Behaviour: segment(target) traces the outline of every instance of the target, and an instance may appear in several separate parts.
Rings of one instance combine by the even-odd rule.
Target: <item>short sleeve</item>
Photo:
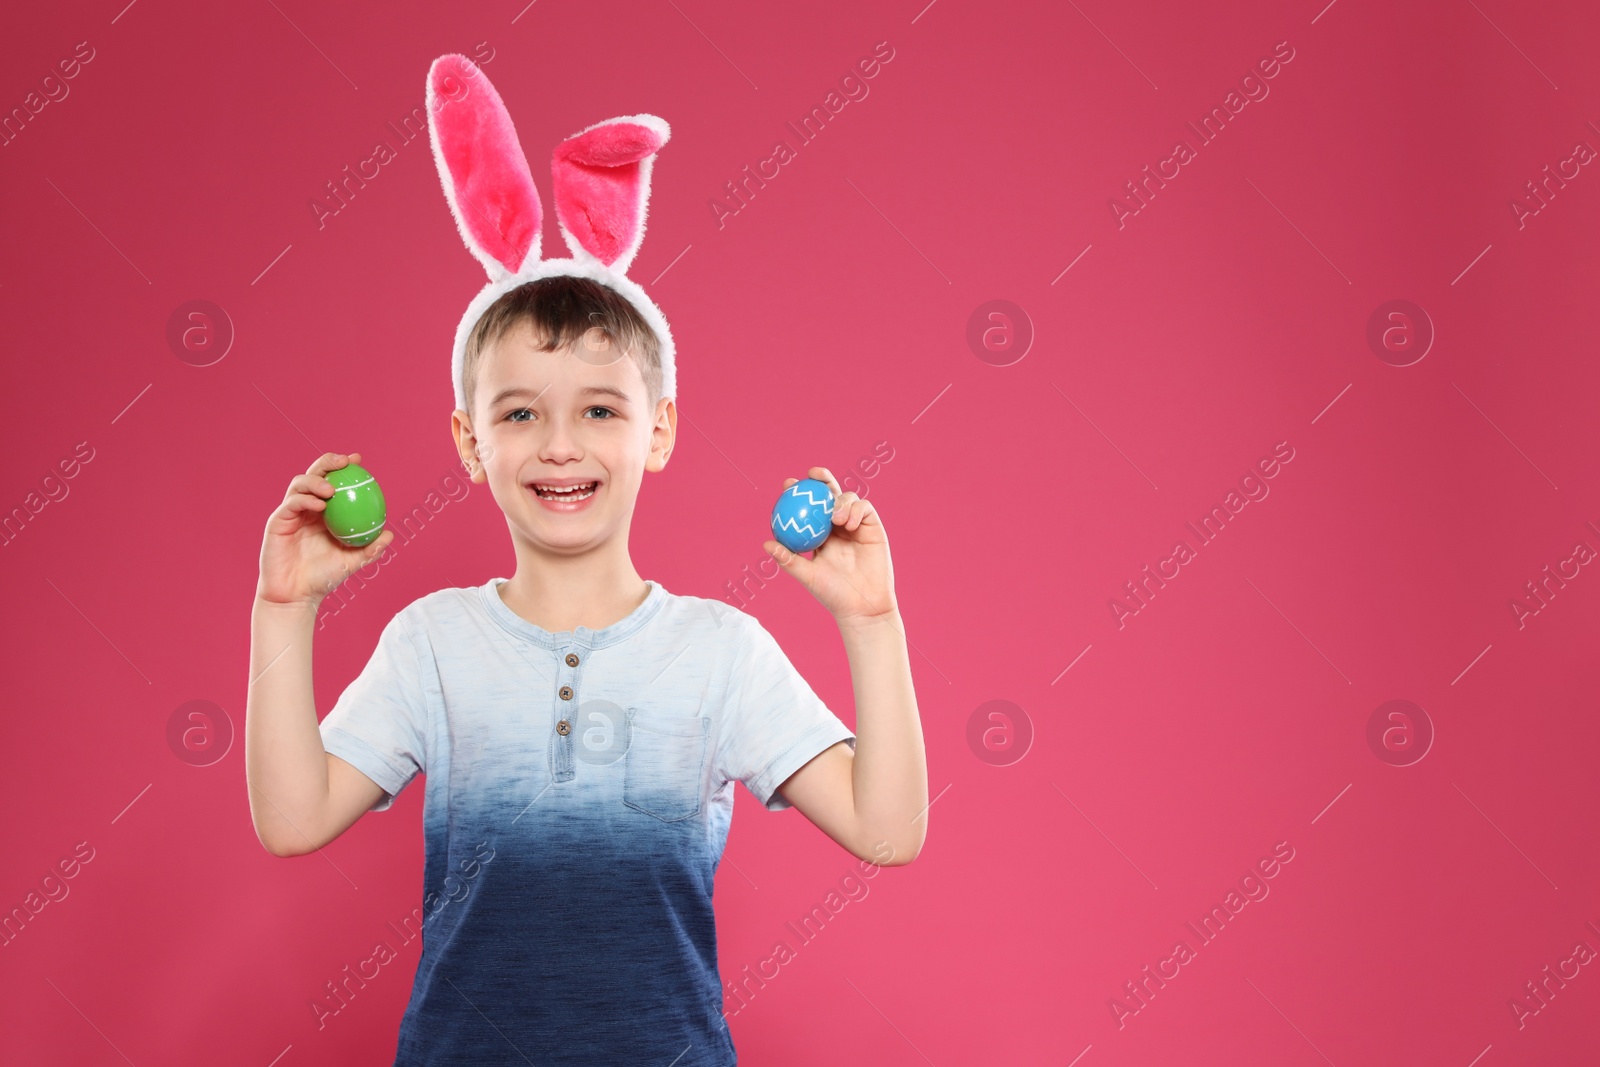
[[[726,780],[740,780],[767,809],[775,811],[793,806],[776,790],[784,781],[822,751],[843,740],[855,748],[855,735],[810,687],[769,632],[750,616],[741,628],[740,647],[733,666],[723,716],[721,761]]]
[[[381,787],[387,794],[372,806],[371,811],[387,811],[403,788],[419,773],[425,771],[425,744],[428,715],[418,650],[403,616],[399,613],[386,625],[366,666],[345,689],[331,711],[321,720],[320,731],[325,751],[348,762]]]

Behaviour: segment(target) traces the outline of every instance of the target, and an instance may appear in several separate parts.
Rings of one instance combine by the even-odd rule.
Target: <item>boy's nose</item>
[[[553,420],[547,424],[546,436],[541,443],[540,452],[542,456],[552,458],[571,456],[581,453],[578,429],[570,424],[561,420]]]

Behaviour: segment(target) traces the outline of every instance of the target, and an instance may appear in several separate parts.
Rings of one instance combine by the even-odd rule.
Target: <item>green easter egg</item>
[[[351,463],[344,467],[327,473],[325,477],[335,487],[335,494],[328,501],[323,514],[326,527],[340,542],[351,547],[362,547],[376,539],[382,532],[386,516],[386,506],[382,490],[371,474],[359,465]]]

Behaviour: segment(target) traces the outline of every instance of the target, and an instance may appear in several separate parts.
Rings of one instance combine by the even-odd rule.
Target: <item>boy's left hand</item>
[[[807,475],[828,484],[834,495],[833,527],[826,541],[807,560],[770,538],[763,543],[766,551],[832,613],[839,624],[855,624],[893,615],[898,609],[894,592],[892,567],[886,533],[874,506],[853,492],[845,493],[827,467],[812,467]],[[785,490],[801,479],[789,477],[784,484]]]

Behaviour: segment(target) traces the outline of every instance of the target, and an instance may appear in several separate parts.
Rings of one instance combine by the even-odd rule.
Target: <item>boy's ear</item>
[[[470,425],[470,419],[465,411],[458,409],[452,415],[452,432],[463,468],[472,482],[478,482],[480,474],[486,480],[487,476],[483,461],[489,457],[486,453],[492,454],[492,446],[479,444]]]
[[[664,398],[658,404],[657,418],[651,434],[650,452],[647,457],[646,470],[656,472],[664,469],[675,446],[677,418],[675,398]]]

